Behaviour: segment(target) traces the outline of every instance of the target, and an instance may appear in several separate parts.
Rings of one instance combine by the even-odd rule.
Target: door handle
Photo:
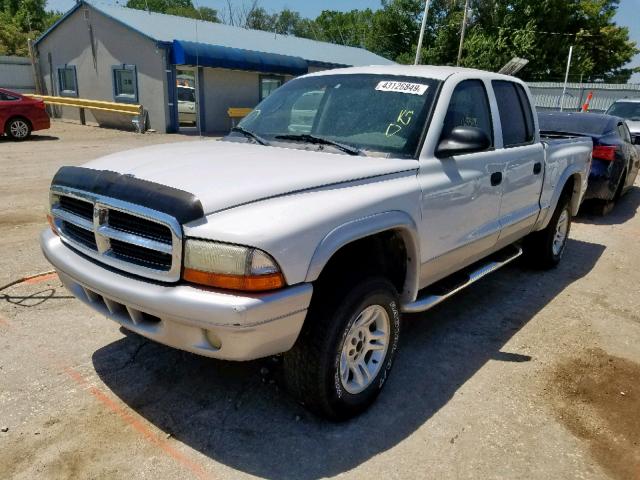
[[[495,172],[493,173],[492,173],[490,178],[491,184],[492,186],[496,186],[500,184],[502,180],[502,172]]]
[[[537,175],[538,173],[539,175],[542,170],[542,163],[540,162],[536,162],[534,165],[533,170],[533,174]]]

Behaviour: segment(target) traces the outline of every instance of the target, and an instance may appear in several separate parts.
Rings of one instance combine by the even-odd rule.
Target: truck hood
[[[199,198],[206,214],[263,199],[313,188],[418,169],[418,161],[410,159],[392,159],[349,155],[212,140],[157,145],[113,154],[90,162],[83,167],[113,171],[190,192]]]

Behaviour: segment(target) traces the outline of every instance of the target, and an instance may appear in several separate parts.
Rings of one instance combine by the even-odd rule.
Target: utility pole
[[[463,45],[465,35],[467,20],[467,15],[469,7],[469,0],[465,0],[465,4],[464,9],[462,25],[460,41],[458,54],[456,66],[459,66],[461,61]]]
[[[430,0],[426,0],[425,5],[425,9],[422,21],[416,53],[414,65],[418,65],[420,61],[420,56],[423,40],[426,24],[429,8]]]
[[[573,46],[570,46],[569,51],[565,76],[562,94],[560,101],[560,110],[562,113],[564,104],[564,99],[566,92],[569,72],[571,63]]]

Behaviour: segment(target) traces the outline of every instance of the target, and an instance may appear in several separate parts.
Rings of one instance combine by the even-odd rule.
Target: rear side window
[[[518,95],[524,116],[527,136],[527,142],[533,141],[534,137],[534,122],[532,109],[525,91],[523,87],[518,84],[514,84]]]
[[[459,83],[453,92],[444,122],[441,138],[449,135],[453,128],[460,126],[468,126],[482,129],[489,137],[493,143],[493,132],[490,109],[485,87],[482,81],[478,80],[466,80]]]
[[[502,126],[503,142],[505,148],[528,144],[532,142],[534,137],[533,120],[530,106],[524,90],[514,83],[514,82],[494,80],[492,84],[495,93]]]

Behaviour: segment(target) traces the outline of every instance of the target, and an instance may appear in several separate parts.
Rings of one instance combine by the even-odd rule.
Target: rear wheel
[[[593,209],[593,213],[600,216],[605,216],[611,212],[622,195],[624,190],[624,186],[626,181],[626,171],[624,171],[621,176],[615,194],[611,200],[599,200],[594,204]]]
[[[26,139],[30,136],[31,132],[31,126],[28,121],[22,118],[14,118],[9,121],[6,126],[5,133],[12,139],[16,141],[21,141]]]
[[[561,259],[564,252],[570,231],[572,220],[569,195],[566,194],[561,197],[550,221],[546,228],[540,231],[530,234],[525,240],[524,246],[526,255],[530,264],[534,267],[542,269],[549,269],[557,266]]]
[[[359,414],[373,402],[383,387],[392,365],[400,333],[400,316],[396,291],[392,284],[383,277],[372,277],[357,282],[344,290],[332,288],[324,289],[320,288],[313,302],[299,338],[292,350],[284,354],[284,368],[285,380],[289,391],[308,408],[315,413],[333,420],[344,420]]]

